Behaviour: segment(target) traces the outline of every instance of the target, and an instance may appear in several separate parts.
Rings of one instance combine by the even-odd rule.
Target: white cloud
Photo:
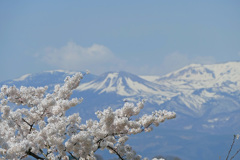
[[[74,70],[78,70],[80,71],[88,69],[95,72],[100,73],[107,71],[111,69],[115,70],[119,68],[118,64],[120,64],[121,60],[116,57],[108,48],[102,45],[97,44],[93,44],[92,46],[86,48],[79,45],[73,42],[69,42],[66,46],[64,46],[61,48],[56,48],[50,47],[46,48],[42,54],[40,56],[43,61],[55,67],[63,69]]]
[[[190,58],[188,55],[177,52],[172,53],[167,55],[163,58],[161,62],[158,61],[153,58],[152,63],[147,63],[149,62],[144,63],[144,60],[141,60],[141,63],[128,59],[120,59],[116,57],[112,51],[103,45],[95,44],[89,47],[84,47],[77,44],[73,42],[69,42],[64,46],[59,48],[51,47],[46,48],[41,54],[36,54],[35,57],[40,59],[46,63],[52,66],[56,69],[72,70],[77,71],[83,71],[88,69],[91,73],[96,74],[101,74],[108,71],[125,71],[141,75],[161,75],[166,74],[172,71],[174,71],[180,68],[193,63],[202,64],[211,64],[215,62],[214,58],[210,56],[201,56]]]

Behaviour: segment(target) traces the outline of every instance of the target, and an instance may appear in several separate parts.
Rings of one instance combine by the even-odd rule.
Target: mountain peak
[[[164,76],[157,80],[157,81],[167,79],[171,79],[194,80],[202,80],[217,79],[224,76],[231,74],[233,75],[235,74],[239,74],[240,70],[240,62],[226,62],[228,63],[214,64],[203,65],[201,64],[192,64],[184,67],[176,71],[170,73]]]
[[[78,90],[82,91],[89,90],[94,90],[94,91],[99,93],[100,94],[105,93],[114,92],[119,95],[124,96],[131,96],[140,94],[153,94],[158,92],[159,85],[153,83],[143,79],[136,75],[126,72],[122,71],[120,72],[107,72],[101,75],[96,79],[90,82],[81,84],[78,88]]]
[[[182,88],[194,89],[207,88],[215,88],[219,90],[228,90],[235,91],[240,89],[240,62],[229,62],[225,63],[217,64],[201,65],[195,64],[189,65],[178,70],[174,72],[168,74],[160,78],[155,81],[156,83],[169,86],[170,85],[174,87],[179,89]]]

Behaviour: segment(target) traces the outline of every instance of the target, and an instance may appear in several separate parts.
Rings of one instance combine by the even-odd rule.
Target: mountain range
[[[219,155],[223,157],[227,154],[232,138],[233,134],[238,134],[240,130],[240,62],[226,62],[228,63],[205,65],[195,64],[189,65],[163,76],[141,76],[126,72],[109,72],[98,75],[89,74],[85,75],[80,85],[74,92],[73,97],[84,97],[83,103],[69,110],[68,114],[75,112],[79,112],[83,119],[95,118],[94,112],[110,106],[115,109],[121,107],[126,101],[136,103],[142,99],[147,100],[142,114],[146,113],[150,113],[155,110],[164,109],[176,112],[178,118],[166,122],[154,129],[154,131],[148,134],[141,134],[135,137],[129,142],[133,147],[137,151],[141,154],[150,157],[156,155],[175,155],[185,160],[219,159]],[[16,79],[0,82],[0,86],[4,84],[8,85],[25,86],[49,86],[49,92],[52,92],[54,84],[63,84],[65,76],[73,76],[76,72],[72,72],[61,70],[49,71],[40,73],[24,75]]]

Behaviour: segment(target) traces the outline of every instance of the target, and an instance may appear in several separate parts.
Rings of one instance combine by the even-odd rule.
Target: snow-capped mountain
[[[176,89],[179,94],[176,96],[171,98],[170,104],[174,101],[179,103],[186,107],[196,114],[203,115],[207,109],[209,113],[209,107],[205,108],[205,106],[211,106],[211,114],[221,113],[227,111],[231,111],[238,110],[240,105],[240,62],[228,62],[228,63],[208,65],[199,65],[195,64],[187,66],[177,71],[168,74],[154,81],[155,83]],[[221,101],[227,102],[231,104],[223,106],[222,103],[217,103]],[[211,102],[216,101],[216,103]]]
[[[140,99],[146,99],[149,103],[157,105],[160,108],[165,108],[172,109],[178,112],[195,117],[196,116],[203,116],[207,112],[213,114],[218,114],[226,111],[234,111],[239,109],[240,101],[239,102],[240,92],[240,62],[229,62],[229,63],[209,65],[199,65],[195,64],[187,66],[177,71],[168,74],[159,78],[151,76],[138,76],[125,72],[110,72],[102,74],[95,79],[89,82],[83,83],[79,86],[78,91],[82,92],[89,91],[99,95],[104,94],[115,94],[128,100],[136,102]],[[222,105],[222,101],[227,102],[231,105]],[[213,106],[210,108],[207,106]],[[147,80],[152,80],[151,82]]]
[[[79,87],[77,89],[76,94],[85,97],[90,97],[94,95],[102,98],[95,99],[95,103],[109,105],[105,102],[101,102],[103,98],[111,96],[112,101],[118,99],[118,104],[124,100],[136,102],[142,99],[148,100],[147,102],[160,108],[166,108],[184,114],[195,117],[196,116],[202,116],[207,112],[213,114],[219,114],[228,111],[234,111],[239,109],[240,100],[240,62],[228,62],[228,63],[208,65],[193,64],[161,77],[155,76],[139,76],[126,72],[108,72],[98,76],[92,74],[84,76]],[[55,71],[50,71],[34,74],[28,74],[16,79],[3,82],[0,82],[0,86],[2,84],[21,86],[21,85],[28,86],[43,86],[47,85],[51,90],[55,84],[63,83],[66,76],[71,76],[77,72],[72,72],[60,70]],[[227,102],[227,105],[223,105],[223,102]],[[109,104],[113,105],[114,101]]]
[[[203,88],[212,88],[219,89],[223,91],[236,91],[240,89],[240,62],[227,62],[229,63],[217,64],[207,65],[193,64],[176,71],[168,74],[154,81],[155,82],[159,84],[170,86],[174,85],[174,88],[184,92],[184,89],[194,89],[192,90]]]
[[[127,72],[108,72],[101,75],[96,79],[92,81],[86,83],[82,83],[78,88],[77,90],[81,92],[84,91],[91,91],[98,94],[108,94],[113,93],[119,96],[121,96],[129,100],[134,101],[135,101],[140,98],[149,100],[149,102],[154,102],[160,104],[164,102],[164,100],[167,100],[166,97],[171,97],[177,94],[176,93],[172,88],[170,91],[169,87],[151,82],[150,82],[135,75]]]

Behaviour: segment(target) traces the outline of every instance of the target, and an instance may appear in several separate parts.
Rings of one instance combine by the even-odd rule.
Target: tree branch
[[[78,159],[74,156],[73,155],[71,152],[68,152],[72,157],[73,158],[77,160]]]
[[[100,145],[101,141],[102,141],[109,136],[113,136],[116,138],[114,139],[118,139],[114,136],[118,136],[125,133],[113,133],[109,135],[108,133],[104,138],[103,136],[103,138],[98,140],[97,142],[96,140],[96,144],[98,144],[98,148],[94,151],[93,150],[94,154],[100,147]]]
[[[33,121],[33,124],[31,124],[28,122],[23,118],[21,119],[30,126],[30,131],[29,129],[30,133],[33,127],[34,123]]]
[[[46,159],[47,160],[48,160],[47,156],[43,151],[42,149],[39,149],[42,154]]]
[[[45,159],[37,155],[30,151],[32,150],[30,149],[24,153],[26,153],[26,154],[31,156],[37,159],[39,159],[43,160]]]
[[[114,154],[117,154],[120,159],[123,160],[124,160],[122,156],[113,148],[111,146],[107,146],[108,149],[110,149],[116,153]]]
[[[25,158],[29,155],[25,154],[27,155],[22,156],[20,159],[20,160]]]

